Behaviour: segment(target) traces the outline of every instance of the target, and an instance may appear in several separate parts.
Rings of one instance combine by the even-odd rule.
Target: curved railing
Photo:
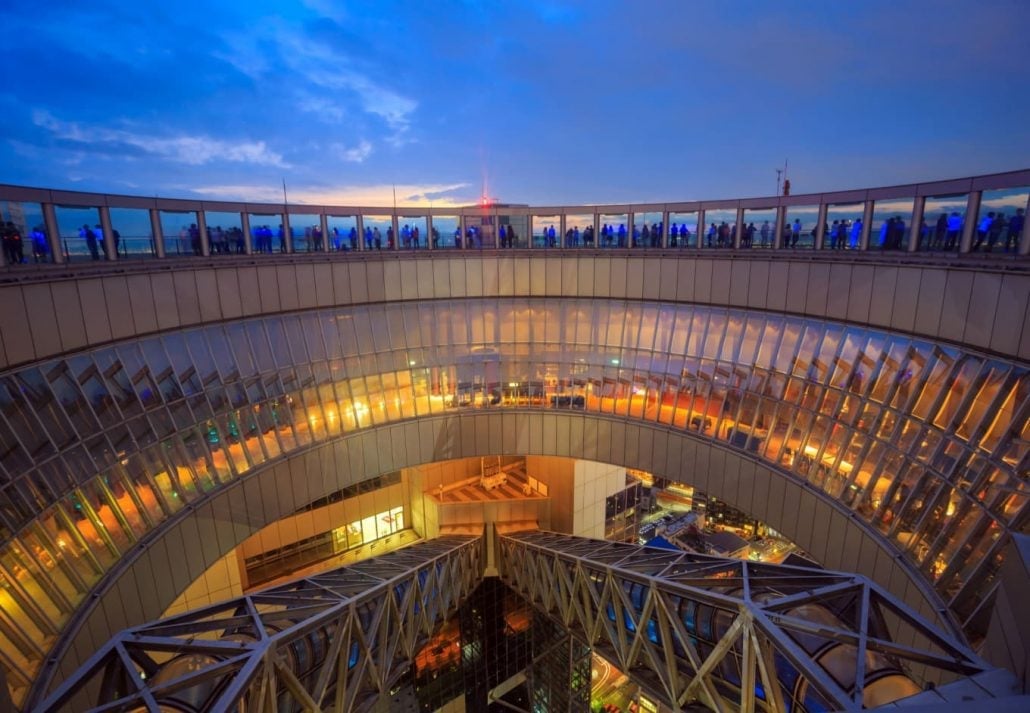
[[[7,481],[0,492],[0,564],[7,627],[0,627],[0,652],[13,689],[22,692],[73,612],[122,556],[185,508],[264,464],[324,441],[383,424],[470,408],[580,409],[681,429],[750,454],[837,498],[867,527],[890,540],[933,585],[959,619],[975,627],[979,607],[991,590],[1008,531],[1025,526],[1030,435],[1030,375],[1024,366],[933,342],[824,321],[678,304],[525,298],[456,300],[326,309],[218,324],[119,343],[13,370],[0,379],[0,465]]]
[[[912,253],[1030,255],[1030,231],[1023,229],[1030,202],[1030,168],[1012,172],[907,185],[802,195],[741,199],[607,205],[530,206],[489,203],[464,207],[388,207],[231,202],[114,195],[0,185],[0,217],[16,231],[5,231],[3,264],[18,270],[45,264],[283,253],[348,253],[375,250],[409,251],[503,249],[580,250],[716,249]]]

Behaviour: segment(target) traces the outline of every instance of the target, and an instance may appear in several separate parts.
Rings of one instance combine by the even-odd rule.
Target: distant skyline
[[[0,81],[0,182],[62,189],[206,199],[281,201],[285,180],[291,203],[393,205],[450,205],[470,204],[483,195],[531,205],[674,201],[772,195],[785,158],[795,194],[925,181],[1030,167],[1030,2],[1023,0],[947,0],[835,2],[525,1],[335,2],[329,0],[165,3],[98,0],[91,2],[8,0],[0,11],[5,44]]]

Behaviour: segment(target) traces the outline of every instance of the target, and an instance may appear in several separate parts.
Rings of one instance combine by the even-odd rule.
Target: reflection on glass
[[[669,214],[669,247],[675,248],[698,247],[698,214],[694,212],[674,212]]]
[[[5,470],[20,474],[7,489],[2,517],[9,536],[0,550],[0,574],[13,582],[1,592],[29,623],[2,635],[3,662],[22,661],[33,671],[71,612],[119,557],[169,517],[262,464],[317,443],[377,425],[474,408],[576,409],[659,423],[751,453],[826,492],[886,536],[933,580],[948,601],[966,608],[983,593],[977,566],[992,559],[1005,528],[1020,517],[1029,493],[1019,471],[1026,458],[1030,424],[1025,409],[1030,377],[1022,366],[916,340],[849,326],[714,308],[614,301],[517,299],[426,302],[347,308],[214,325],[77,354],[39,367],[19,368],[0,381],[0,436],[14,446],[0,457]]]
[[[741,236],[741,248],[768,248],[773,246],[773,239],[776,223],[776,210],[771,209],[746,209],[744,213],[744,226]]]
[[[642,212],[633,214],[633,247],[646,248],[657,248],[662,247],[662,240],[664,227],[662,224],[663,216],[661,212]]]
[[[1026,188],[986,191],[982,194],[972,250],[988,252],[1016,252],[1025,226],[1025,214],[1030,194]]]
[[[105,247],[98,208],[56,206],[55,211],[60,237],[61,249],[67,262],[99,261],[105,257]]]
[[[15,232],[4,243],[4,263],[10,265],[54,262],[49,241],[41,204],[16,201],[0,201],[0,222],[5,226],[13,228]],[[73,220],[71,216],[66,216],[66,221]]]
[[[321,226],[321,217],[317,214],[290,213],[289,218],[289,226],[293,252],[298,253],[323,252],[324,247],[324,239]]]
[[[249,214],[249,221],[252,250],[254,254],[270,254],[274,252],[285,253],[287,249],[286,236],[281,214]]]
[[[431,237],[433,248],[452,248],[461,247],[461,237],[460,220],[458,216],[434,215],[432,221],[433,225],[431,233]]]
[[[968,194],[946,196],[932,196],[926,198],[924,206],[924,219],[927,224],[927,232],[928,238],[922,249],[933,251],[956,251],[960,248],[961,236],[965,225]]]
[[[560,243],[560,216],[556,215],[548,216],[532,216],[532,231],[533,247],[541,248],[545,247],[550,248],[558,247]]]
[[[324,237],[328,242],[330,250],[335,252],[346,251],[358,251],[362,245],[358,229],[357,216],[342,216],[328,215],[327,222],[328,236]]]
[[[824,233],[824,240],[823,247],[836,250],[856,250],[861,248],[861,237],[864,229],[863,225],[864,205],[860,203],[844,205],[831,205],[827,207],[825,223],[823,227]]]
[[[191,255],[200,256],[202,249],[199,230],[196,220],[196,214],[191,212],[160,211],[159,216],[165,252],[168,257],[187,256]]]

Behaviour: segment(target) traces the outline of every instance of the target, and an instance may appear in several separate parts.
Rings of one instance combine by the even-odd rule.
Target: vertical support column
[[[467,222],[467,216],[463,213],[459,215],[459,227],[461,238],[461,249],[468,249],[468,239],[467,232],[468,227]]]
[[[869,242],[874,206],[874,202],[867,199],[864,203],[862,230],[859,245],[859,250],[864,251],[868,251],[869,247]]]
[[[669,226],[669,211],[663,209],[662,216],[662,231],[661,242],[660,244],[663,249],[669,248],[670,231]]]
[[[202,209],[196,211],[196,222],[199,233],[200,244],[201,248],[201,255],[205,257],[210,256],[210,243],[207,231],[206,216],[205,211]]]
[[[602,244],[600,235],[601,223],[600,218],[601,214],[596,211],[593,214],[593,224],[594,240],[593,247],[596,248]]]
[[[58,223],[56,217],[55,206],[51,203],[43,203],[42,208],[44,219],[45,229],[47,233],[47,237],[53,261],[58,264],[66,262],[66,258],[63,248]]]
[[[631,212],[627,212],[628,229],[627,244],[627,248],[633,248],[637,247],[637,243],[635,221],[635,213]],[[595,219],[595,227],[599,220],[600,219]]]
[[[241,211],[241,226],[244,236],[244,253],[247,255],[252,255],[254,247],[249,215],[247,211]]]
[[[426,237],[427,243],[427,249],[431,251],[435,249],[433,245],[433,217],[430,211],[426,216],[426,229],[427,233]]]
[[[968,197],[962,234],[959,248],[959,252],[963,254],[971,252],[973,239],[976,230],[979,217],[979,211],[982,195],[982,191],[971,191]]]
[[[828,204],[821,202],[819,205],[817,215],[817,223],[814,241],[814,247],[817,251],[823,249],[825,244],[825,234],[828,210]]]
[[[355,215],[355,225],[358,235],[358,251],[364,251],[370,249],[365,240],[363,217],[360,213]]]
[[[330,236],[328,228],[328,216],[324,211],[319,214],[320,222],[319,226],[322,236],[322,252],[327,253],[331,251],[330,244]]]
[[[783,246],[783,235],[785,226],[786,212],[786,206],[778,205],[776,209],[775,228],[774,227],[775,232],[773,242],[773,250],[780,250]]]
[[[284,206],[280,228],[282,231],[282,239],[280,242],[279,251],[288,254],[294,253],[292,237],[292,233],[288,210],[286,206]]]
[[[559,227],[558,234],[556,237],[556,246],[563,246],[564,244],[566,229],[566,215],[564,212],[559,215]],[[600,240],[600,236],[595,236],[595,239]],[[599,241],[597,245],[601,245]]]
[[[736,210],[735,227],[733,238],[733,249],[740,249],[742,245],[742,239],[744,228],[744,210],[742,207],[738,206]]]
[[[391,215],[391,224],[393,236],[393,250],[399,250],[400,246],[399,221],[398,217],[395,213]]]
[[[922,232],[922,226],[926,200],[925,196],[915,196],[913,204],[913,212],[911,218],[911,231],[909,237],[907,248],[907,252],[918,252],[920,248],[920,244]]]
[[[163,233],[163,229],[160,220],[160,213],[158,209],[153,208],[149,210],[150,225],[151,223],[152,246],[154,254],[158,259],[162,259],[166,257]]]
[[[704,249],[707,234],[706,217],[706,212],[703,208],[699,207],[697,213],[698,213],[697,228],[697,239],[698,249]]]
[[[1027,205],[1024,210],[1024,222],[1021,233],[1018,237],[1018,242],[1016,246],[1017,254],[1023,256],[1030,255],[1030,227],[1025,222],[1030,215],[1030,197],[1028,197]]]
[[[118,259],[117,251],[114,239],[110,215],[110,211],[108,206],[99,206],[99,213],[103,235],[105,258],[109,261],[114,261]]]

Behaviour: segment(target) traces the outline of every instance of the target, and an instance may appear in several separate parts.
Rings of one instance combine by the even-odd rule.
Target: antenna
[[[775,170],[776,174],[776,187],[775,196],[779,196],[780,193],[781,177],[785,170],[785,169],[776,168]]]
[[[287,192],[286,184],[284,176],[282,177],[282,181],[284,201],[284,209],[288,205]]]

